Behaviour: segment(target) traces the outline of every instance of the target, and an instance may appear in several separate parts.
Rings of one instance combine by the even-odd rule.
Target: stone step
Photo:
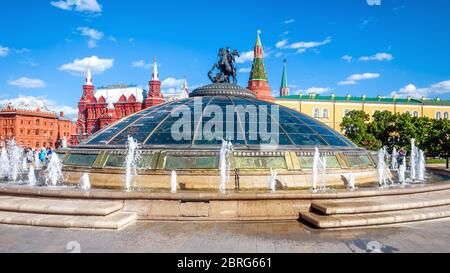
[[[417,209],[396,211],[392,212],[369,213],[363,214],[339,215],[322,215],[312,212],[301,212],[301,219],[309,223],[315,227],[322,229],[348,228],[353,227],[363,227],[368,226],[385,225],[432,220],[450,217],[450,206],[446,206],[434,207],[430,207]]]
[[[442,191],[440,192],[424,193],[405,196],[375,197],[369,198],[338,201],[320,202],[314,202],[310,205],[313,209],[317,210],[326,215],[347,214],[368,213],[415,209],[440,206],[450,205],[450,191]]]
[[[46,214],[67,215],[90,216],[105,216],[121,210],[123,207],[123,201],[85,200],[62,199],[40,198],[32,198],[8,196],[0,196],[0,211]]]
[[[43,227],[66,228],[95,229],[103,229],[118,230],[136,221],[137,217],[136,213],[118,212],[105,216],[77,216],[59,215],[39,214],[8,212],[0,212],[0,224],[16,225],[35,226]]]

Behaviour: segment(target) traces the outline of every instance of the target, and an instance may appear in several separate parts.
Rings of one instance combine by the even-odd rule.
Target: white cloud
[[[312,87],[305,90],[299,90],[299,92],[301,92],[305,94],[310,94],[312,93],[317,94],[321,94],[329,92],[333,90],[332,88],[328,87]]]
[[[5,57],[9,55],[10,51],[11,50],[7,47],[0,46],[0,57]]]
[[[288,19],[290,20],[287,20],[283,23],[287,24],[290,24],[295,22],[295,19]]]
[[[89,38],[88,45],[89,48],[93,48],[97,47],[97,41],[101,40],[104,36],[104,33],[94,29],[86,27],[79,27],[77,30],[80,34],[81,35]]]
[[[0,100],[0,106],[4,107],[10,104],[18,108],[32,109],[34,110],[37,108],[45,109],[47,111],[53,111],[58,113],[62,111],[69,116],[75,116],[78,114],[78,110],[72,107],[64,105],[59,104],[54,101],[46,99],[42,97],[24,96],[21,95],[17,98]]]
[[[283,56],[283,53],[279,52],[275,54],[275,57],[279,58],[279,57]]]
[[[348,62],[351,62],[353,59],[353,57],[349,55],[345,55],[341,58],[344,60]]]
[[[167,78],[161,82],[161,88],[168,88],[181,87],[183,85],[184,79]]]
[[[74,10],[78,12],[83,12],[100,13],[102,10],[102,6],[96,1],[98,0],[62,0],[58,1],[52,1],[50,4],[55,7],[58,8],[65,10]]]
[[[43,88],[46,86],[45,82],[39,79],[33,79],[25,77],[20,78],[15,80],[11,80],[8,82],[10,85],[22,88],[30,89],[39,88]]]
[[[250,73],[251,72],[251,68],[247,68],[249,67],[245,68],[241,68],[237,71],[240,73]]]
[[[250,62],[254,60],[254,50],[250,50],[241,53],[239,58],[236,58],[236,63],[242,64],[248,62]],[[269,49],[264,49],[263,56],[264,58],[269,57],[273,52]]]
[[[292,43],[293,44],[289,44],[288,39],[284,39],[280,41],[276,44],[276,47],[280,49],[293,49],[297,50],[297,54],[306,52],[309,49],[314,49],[321,46],[328,44],[332,42],[332,38],[331,37],[327,37],[324,41],[320,41],[304,42],[304,41]]]
[[[244,63],[251,61],[253,61],[254,57],[254,51],[252,50],[250,51],[242,52],[240,55],[240,57],[236,59],[236,62],[241,64]]]
[[[131,67],[136,68],[143,68],[148,69],[154,66],[152,65],[154,64],[148,64],[143,60],[140,60],[132,62]]]
[[[345,80],[340,82],[339,81],[339,85],[355,85],[360,81],[362,80],[373,79],[379,78],[381,75],[377,73],[366,73],[362,74],[356,74],[352,75]]]
[[[69,73],[80,75],[84,75],[88,67],[90,68],[92,73],[96,74],[100,74],[113,67],[114,63],[114,59],[101,59],[96,56],[88,57],[82,59],[75,59],[73,62],[62,65],[58,70],[64,71],[71,72]]]
[[[393,55],[388,53],[378,53],[372,56],[364,56],[359,58],[359,61],[389,61],[393,60]]]
[[[450,80],[445,81],[441,82],[431,85],[430,87],[423,88],[419,88],[417,87],[413,84],[409,84],[397,91],[391,93],[391,96],[404,97],[402,98],[410,96],[414,98],[421,99],[419,98],[425,97],[427,98],[431,96],[436,96],[450,93]]]
[[[288,39],[284,39],[282,40],[278,42],[277,41],[276,47],[279,48],[284,48],[286,47],[288,43]]]
[[[167,78],[161,82],[161,86],[162,92],[164,95],[171,96],[180,94],[182,90],[181,87],[182,87],[184,83],[184,79],[178,79],[170,77],[168,78]]]

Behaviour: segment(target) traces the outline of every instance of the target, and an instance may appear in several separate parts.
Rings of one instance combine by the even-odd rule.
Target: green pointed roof
[[[259,30],[258,32],[256,44],[256,46],[258,46],[262,47],[262,45],[260,37],[261,32]]]
[[[250,81],[255,80],[259,80],[268,81],[265,67],[264,62],[262,57],[255,56],[253,63],[252,68],[250,75]],[[258,31],[257,41],[256,42],[255,49],[259,47],[260,47],[262,52],[262,45],[260,37],[260,32]]]
[[[288,61],[284,60],[283,72],[282,79],[281,87],[282,89],[284,88],[288,88],[287,71],[287,62]]]

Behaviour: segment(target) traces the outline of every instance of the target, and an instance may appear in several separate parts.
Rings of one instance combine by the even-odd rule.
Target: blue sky
[[[95,86],[121,83],[142,85],[145,89],[151,76],[153,56],[158,56],[160,77],[164,82],[164,89],[169,92],[180,88],[182,79],[186,77],[191,87],[209,83],[206,74],[216,59],[218,48],[228,46],[238,49],[244,56],[239,64],[239,84],[246,86],[251,65],[250,55],[259,29],[267,56],[265,62],[274,96],[279,92],[283,59],[288,59],[288,77],[292,93],[315,91],[319,93],[343,95],[391,96],[394,91],[400,96],[411,95],[450,99],[450,15],[450,2],[442,0],[381,0],[381,5],[368,5],[367,0],[276,1],[262,0],[197,1],[83,0],[23,0],[5,2],[2,6],[0,41],[0,103],[6,103],[20,96],[44,99],[56,110],[63,109],[74,114],[84,80],[81,71],[88,61],[93,65]]]

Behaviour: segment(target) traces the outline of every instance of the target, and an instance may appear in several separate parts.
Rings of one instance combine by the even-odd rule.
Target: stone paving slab
[[[37,226],[44,227],[67,228],[96,229],[107,229],[118,230],[132,223],[137,219],[137,215],[134,213],[118,212],[105,216],[74,216],[60,215],[38,214],[7,212],[0,212],[0,224],[14,225]]]
[[[47,214],[68,215],[93,216],[105,216],[121,210],[123,207],[123,201],[89,200],[56,199],[44,198],[32,198],[8,196],[0,196],[0,211],[18,212]]]
[[[383,197],[378,197],[341,201],[317,202],[312,203],[311,207],[326,215],[347,214],[381,212],[415,209],[421,208],[443,206],[450,205],[450,191],[440,191],[442,192],[437,192],[417,194],[407,196]]]
[[[318,228],[323,229],[343,228],[367,226],[384,225],[432,220],[446,218],[450,217],[450,206],[442,206],[440,207],[435,207],[398,211],[386,213],[380,213],[354,214],[348,215],[321,215],[311,212],[302,212],[300,218]]]

